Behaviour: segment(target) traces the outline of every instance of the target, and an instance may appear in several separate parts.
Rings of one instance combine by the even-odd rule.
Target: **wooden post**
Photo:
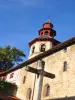
[[[44,64],[44,61],[40,60],[38,62],[38,70],[41,70],[41,74],[37,74],[36,77],[35,90],[34,96],[33,100],[41,100],[41,94],[42,90],[43,78],[44,66],[45,62]]]

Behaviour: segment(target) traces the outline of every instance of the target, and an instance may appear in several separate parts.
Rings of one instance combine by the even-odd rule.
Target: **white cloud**
[[[27,7],[35,7],[39,5],[39,0],[19,0],[20,3]]]
[[[41,3],[40,0],[1,0],[0,3],[0,8],[7,9],[11,8],[9,9],[14,8],[15,10],[15,8],[28,7],[28,8],[33,7],[39,7]]]

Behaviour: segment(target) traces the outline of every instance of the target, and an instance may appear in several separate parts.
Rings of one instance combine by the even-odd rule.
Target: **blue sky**
[[[75,0],[0,0],[0,46],[4,46],[3,47],[7,45],[15,46],[20,49],[24,51],[27,56],[28,56],[29,52],[29,48],[28,43],[33,39],[38,36],[38,31],[42,26],[42,24],[48,20],[50,17],[51,22],[54,24],[54,28],[57,32],[57,36],[55,38],[61,41],[62,42],[74,36],[75,36]]]

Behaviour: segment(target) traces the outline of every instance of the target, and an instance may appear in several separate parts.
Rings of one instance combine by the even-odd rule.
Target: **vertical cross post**
[[[35,90],[34,96],[33,100],[41,100],[42,87],[43,81],[43,75],[45,62],[41,60],[39,60],[38,63],[38,68],[36,69],[41,70],[41,73],[37,75],[36,76],[36,77]]]

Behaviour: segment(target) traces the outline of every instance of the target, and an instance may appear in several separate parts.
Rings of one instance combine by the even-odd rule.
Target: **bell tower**
[[[45,22],[47,23],[44,23],[42,28],[38,31],[39,37],[38,37],[34,39],[30,42],[29,41],[30,51],[29,58],[31,58],[37,55],[46,51],[50,49],[56,45],[60,43],[61,42],[53,38],[56,36],[56,32],[53,28],[53,24],[49,21]]]

